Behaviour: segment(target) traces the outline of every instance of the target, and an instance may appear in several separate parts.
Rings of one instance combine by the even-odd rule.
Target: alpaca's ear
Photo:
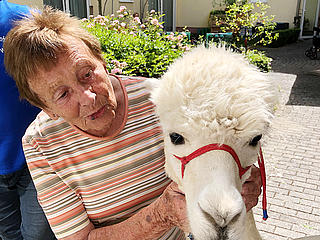
[[[153,92],[154,89],[158,88],[160,80],[155,78],[146,78],[144,82],[145,88],[151,92]]]

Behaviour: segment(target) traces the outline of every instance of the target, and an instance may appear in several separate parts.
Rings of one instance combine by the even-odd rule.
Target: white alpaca
[[[246,171],[240,179],[239,172],[240,168],[246,168],[256,162],[260,147],[259,140],[266,131],[273,116],[272,112],[276,99],[274,92],[265,75],[247,63],[243,56],[221,48],[210,48],[198,47],[176,61],[156,84],[151,95],[156,107],[164,133],[166,161],[166,170],[169,177],[179,185],[180,189],[185,192],[190,229],[196,240],[257,240],[261,238],[256,228],[252,212],[246,213],[245,205],[240,194],[242,183],[250,176],[250,171]],[[240,159],[239,167],[229,151],[217,150],[208,150],[214,144],[230,147]],[[192,153],[196,155],[194,159],[186,164],[184,171],[180,159]],[[194,153],[197,149],[206,153]]]

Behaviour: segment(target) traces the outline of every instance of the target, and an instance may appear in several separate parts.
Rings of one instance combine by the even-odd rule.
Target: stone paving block
[[[270,205],[274,205],[281,206],[281,207],[285,206],[285,202],[282,200],[274,198],[268,198],[268,202]]]
[[[288,207],[280,207],[275,205],[271,205],[269,209],[273,211],[278,212],[282,214],[285,214],[291,216],[296,216],[298,212],[297,211],[297,210],[286,208]]]
[[[312,222],[316,220],[316,217],[314,215],[303,212],[299,212],[301,211],[297,212],[297,217],[300,219],[305,220],[312,221]]]
[[[303,190],[304,193],[319,197],[320,197],[320,191],[319,190],[315,190],[306,188],[306,189]],[[316,199],[317,201],[317,198]]]
[[[272,225],[265,222],[256,222],[256,225],[258,229],[263,229],[263,231],[270,232],[274,232],[276,226],[275,225],[275,224]]]
[[[306,183],[307,182],[308,183],[315,184],[319,184],[319,181],[317,180],[311,179],[307,179]]]
[[[313,201],[302,199],[298,199],[298,204],[310,206],[314,209],[315,208],[319,208],[319,202],[315,201]]]
[[[291,196],[304,199],[311,200],[315,200],[315,196],[307,194],[296,192],[293,191],[289,193],[289,196]]]
[[[304,237],[305,235],[306,234],[295,231],[286,229],[280,227],[276,227],[275,231],[274,232],[275,234],[279,234],[281,236],[294,238]]]
[[[260,231],[260,235],[262,236],[264,240],[288,240],[289,238],[282,236],[280,236],[276,234],[268,232]]]
[[[312,214],[316,216],[315,217],[317,220],[318,218],[320,223],[320,209],[318,208],[313,208]]]
[[[286,189],[290,189],[291,191],[302,192],[300,193],[304,192],[304,188],[303,187],[295,186],[291,184],[281,183],[280,186],[280,188]]]
[[[320,230],[316,225],[316,223],[312,222],[314,223],[297,224],[293,225],[293,226],[292,230],[298,232],[302,233],[306,233],[307,235],[308,236],[319,235],[320,231]]]
[[[311,206],[303,205],[301,203],[297,204],[298,203],[293,203],[289,202],[291,203],[286,203],[285,206],[287,208],[294,209],[300,212],[308,213],[311,214],[313,209]]]

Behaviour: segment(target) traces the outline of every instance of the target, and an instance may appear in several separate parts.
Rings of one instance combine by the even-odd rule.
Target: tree
[[[246,51],[248,47],[259,45],[265,45],[270,44],[273,40],[278,38],[278,34],[272,32],[276,26],[273,15],[267,15],[267,10],[269,7],[269,5],[260,2],[252,3],[248,3],[248,1],[239,0],[235,0],[231,5],[227,5],[225,12],[225,17],[222,19],[218,19],[216,24],[220,26],[222,32],[232,32],[234,37],[234,42],[236,46],[244,46]],[[228,1],[231,2],[232,0]]]

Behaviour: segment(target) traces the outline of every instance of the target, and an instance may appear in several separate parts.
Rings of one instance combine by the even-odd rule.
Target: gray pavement
[[[276,116],[271,126],[270,133],[264,136],[263,145],[267,176],[268,213],[270,218],[266,221],[262,220],[261,202],[254,210],[257,226],[263,238],[267,240],[289,240],[309,236],[320,235],[320,60],[311,60],[304,56],[304,51],[312,45],[312,40],[306,40],[275,49],[264,49],[273,60],[273,71],[269,74],[279,89],[280,95],[280,103],[276,112]]]

